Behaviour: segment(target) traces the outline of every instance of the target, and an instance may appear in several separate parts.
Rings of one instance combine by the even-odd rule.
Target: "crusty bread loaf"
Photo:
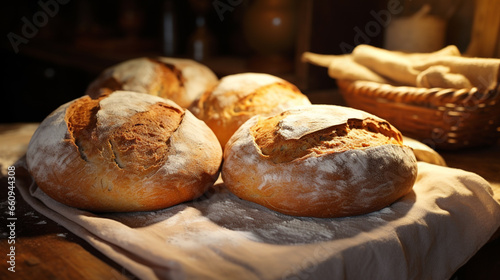
[[[85,96],[61,106],[44,120],[34,134],[30,142],[26,157],[28,168],[36,183],[44,192],[57,201],[78,208],[94,211],[144,211],[165,208],[198,197],[218,178],[222,157],[222,150],[214,134],[205,124],[170,100],[146,94],[123,91],[117,91],[95,100]]]
[[[402,134],[386,121],[365,112],[349,108],[330,105],[310,105],[287,110],[282,113],[269,117],[256,116],[244,123],[231,138],[225,147],[222,178],[227,188],[240,198],[257,203],[279,212],[297,216],[328,217],[338,217],[364,214],[387,206],[411,191],[417,175],[417,166],[415,157],[411,149],[402,145]]]
[[[193,60],[176,58],[164,57],[147,58],[143,57],[125,61],[116,65],[112,66],[105,70],[91,83],[87,89],[86,94],[94,98],[111,92],[117,90],[122,90],[140,92],[162,97],[173,101],[182,107],[187,108],[205,92],[211,90],[217,84],[218,79],[214,73],[206,66]]]
[[[213,130],[223,147],[239,126],[252,117],[256,115],[272,115],[291,107],[311,104],[308,98],[294,85],[278,77],[269,74],[259,73],[241,73],[223,77],[213,91],[206,92],[190,109],[197,117],[206,122],[209,127]]]

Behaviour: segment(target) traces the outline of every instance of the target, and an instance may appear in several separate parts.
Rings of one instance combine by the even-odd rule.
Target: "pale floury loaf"
[[[188,107],[204,93],[211,90],[217,84],[218,79],[211,69],[204,65],[191,59],[187,59],[167,57],[141,57],[121,62],[106,69],[87,87],[86,94],[94,98],[104,94],[104,95],[116,90],[132,91],[149,94],[169,99],[173,101],[184,108]]]
[[[252,117],[256,115],[272,115],[295,106],[310,105],[311,103],[307,97],[293,84],[283,79],[273,75],[262,73],[240,73],[223,77],[213,91],[207,91],[190,109],[197,117],[206,122],[209,127],[213,130],[223,147],[239,126]]]
[[[213,132],[201,121],[172,101],[146,94],[124,91],[117,91],[96,100],[86,96],[62,105],[44,120],[34,134],[29,145],[26,158],[29,169],[37,184],[43,191],[56,200],[67,205],[93,211],[144,211],[165,208],[200,196],[218,178],[222,157],[222,150]]]
[[[417,166],[415,157],[411,149],[402,144],[403,139],[401,133],[386,121],[365,112],[349,108],[330,105],[311,105],[298,108],[293,108],[271,117],[256,116],[245,122],[231,138],[225,147],[222,177],[226,186],[239,197],[260,204],[276,211],[295,216],[336,217],[365,214],[387,206],[411,191],[417,175]]]

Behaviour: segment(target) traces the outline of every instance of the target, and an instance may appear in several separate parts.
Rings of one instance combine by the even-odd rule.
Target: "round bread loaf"
[[[176,58],[165,57],[147,58],[143,57],[124,61],[105,70],[91,83],[87,89],[86,94],[94,98],[103,94],[107,94],[116,90],[122,90],[140,92],[162,97],[173,101],[184,108],[188,107],[206,91],[210,91],[217,84],[218,79],[214,73],[208,67],[193,60]]]
[[[257,73],[241,73],[223,77],[213,91],[206,92],[200,99],[190,110],[199,118],[204,121],[213,130],[223,147],[236,130],[247,120],[256,115],[273,115],[291,107],[311,104],[308,98],[294,85],[278,77],[269,74]]]
[[[411,191],[417,175],[417,166],[415,157],[411,149],[402,145],[402,134],[386,121],[365,112],[349,108],[330,105],[311,105],[290,109],[271,117],[256,116],[250,119],[237,130],[225,147],[222,178],[228,189],[240,198],[257,203],[281,213],[297,216],[324,217],[338,217],[364,214],[386,207]]]
[[[47,195],[64,204],[85,210],[104,212],[146,211],[164,208],[198,197],[218,179],[222,158],[222,150],[213,132],[201,121],[169,100],[146,94],[123,91],[116,91],[105,97],[95,99],[85,96],[60,106],[42,122],[34,134],[29,144],[26,157],[28,169],[37,184]]]

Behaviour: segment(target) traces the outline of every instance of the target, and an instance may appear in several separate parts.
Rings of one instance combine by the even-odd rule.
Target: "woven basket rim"
[[[336,81],[340,88],[349,88],[348,94],[358,94],[370,96],[377,98],[382,98],[389,101],[419,104],[425,104],[433,106],[445,106],[451,104],[458,106],[468,103],[472,99],[477,103],[488,103],[493,100],[500,99],[500,82],[494,89],[481,91],[476,87],[468,89],[442,88],[425,88],[409,86],[401,86],[361,80],[348,80],[340,79]]]
[[[456,149],[466,147],[478,146],[492,143],[500,137],[500,86],[492,90],[480,92],[476,89],[458,89],[424,88],[391,85],[365,81],[337,80],[340,92],[348,105],[377,115],[389,121],[406,135],[425,142],[433,147],[448,149]]]

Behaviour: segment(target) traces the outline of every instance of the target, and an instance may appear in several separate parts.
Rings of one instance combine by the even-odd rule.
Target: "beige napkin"
[[[413,151],[417,161],[421,161],[434,164],[436,165],[447,166],[446,162],[442,156],[434,150],[421,142],[407,136],[403,136],[403,141],[404,145],[409,146]]]
[[[53,200],[37,187],[28,175],[15,180],[23,197],[34,209],[63,226],[142,279],[367,279],[447,279],[486,243],[500,225],[500,205],[493,199],[491,189],[487,182],[477,175],[460,170],[420,162],[418,179],[414,187],[414,191],[392,205],[376,212],[361,216],[333,219],[302,218],[282,215],[255,204],[238,199],[226,190],[220,182],[202,198],[159,211],[130,213],[96,214],[65,206]],[[26,162],[19,161],[16,174],[21,174]]]
[[[302,56],[303,61],[328,68],[328,72],[329,76],[336,79],[357,80],[363,80],[381,83],[388,83],[389,81],[369,68],[354,61],[353,56],[349,54],[341,55],[325,55],[306,52]]]
[[[329,68],[328,72],[331,77],[337,79],[363,80],[389,84],[421,87],[458,88],[468,88],[476,87],[480,90],[488,90],[493,89],[497,86],[500,63],[500,59],[462,57],[456,46],[448,46],[438,51],[430,53],[407,53],[386,50],[368,45],[358,45],[351,54],[343,55],[321,55],[308,52],[303,54],[303,61]]]

